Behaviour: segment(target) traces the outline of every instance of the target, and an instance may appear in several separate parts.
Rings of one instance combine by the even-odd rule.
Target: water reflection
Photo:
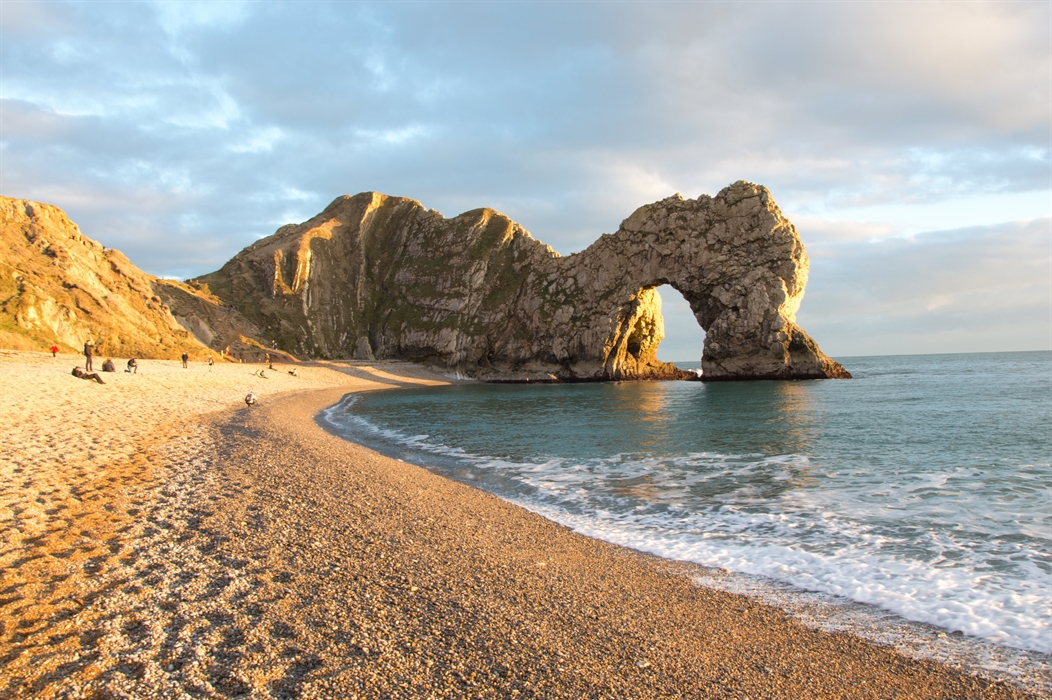
[[[683,399],[692,405],[675,407],[685,409],[694,422],[701,446],[723,452],[747,452],[771,456],[790,453],[809,454],[820,432],[821,410],[813,394],[813,383],[793,382],[766,382],[687,384],[701,389]]]
[[[814,382],[765,382],[704,384],[695,382],[628,382],[597,385],[527,386],[475,385],[364,396],[357,408],[377,424],[400,427],[403,434],[426,436],[427,444],[446,447],[422,460],[412,454],[398,455],[413,461],[444,464],[461,478],[503,482],[508,477],[556,496],[587,481],[610,497],[666,508],[687,502],[714,506],[726,502],[764,504],[781,499],[787,491],[813,486],[811,456],[821,432],[821,410],[813,393]],[[458,453],[501,462],[497,469],[482,469],[463,463]],[[523,477],[536,471],[544,475]]]
[[[812,387],[799,382],[778,382],[774,384],[776,398],[773,407],[778,414],[782,423],[784,432],[784,443],[788,449],[785,451],[807,454],[812,451],[813,444],[820,431],[820,421],[817,402],[814,397]]]
[[[666,453],[668,449],[669,424],[675,420],[674,407],[670,404],[671,382],[623,383],[610,384],[615,416],[625,424],[634,424],[633,428],[638,428],[637,451],[654,454]]]
[[[852,362],[857,379],[851,382],[645,383],[539,386],[466,386],[429,390],[401,390],[360,396],[357,410],[334,416],[352,438],[511,499],[583,532],[666,556],[784,579],[792,584],[837,593],[847,590],[938,624],[970,625],[1002,620],[995,631],[1032,647],[1039,633],[1047,646],[1047,623],[1034,615],[1049,571],[1047,490],[1050,356],[1044,352],[1027,364],[1012,356],[997,366],[987,357],[874,358]]]

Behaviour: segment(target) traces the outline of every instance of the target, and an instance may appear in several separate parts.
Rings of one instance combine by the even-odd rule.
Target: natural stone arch
[[[576,280],[587,297],[625,299],[622,312],[647,317],[640,307],[640,291],[667,284],[681,292],[706,335],[702,363],[706,379],[849,377],[842,367],[821,353],[816,343],[794,322],[807,282],[809,262],[795,227],[782,215],[766,188],[740,181],[720,192],[715,198],[704,196],[688,201],[677,195],[640,208],[624,221],[616,234],[603,236],[585,251],[552,262],[565,268],[561,273]],[[619,375],[618,367],[608,367],[612,376]]]
[[[684,296],[707,335],[702,360],[706,379],[850,377],[794,323],[807,278],[808,260],[794,227],[784,219],[765,188],[740,181],[713,196],[687,200],[677,195],[637,209],[614,235],[605,234],[582,252],[562,257],[499,212],[481,208],[448,220],[414,201],[371,193],[336,199],[322,214],[303,224],[286,226],[242,252],[216,273],[201,278],[219,296],[236,304],[287,348],[314,357],[398,358],[439,364],[491,380],[552,379],[575,381],[684,376],[672,366],[658,361],[655,352],[664,334],[657,285],[670,284]]]

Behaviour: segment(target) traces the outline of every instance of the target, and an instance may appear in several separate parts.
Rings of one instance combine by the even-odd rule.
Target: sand
[[[912,660],[847,634],[816,632],[754,599],[697,587],[689,578],[696,569],[586,538],[482,492],[334,437],[318,427],[316,414],[348,392],[448,382],[445,377],[406,363],[331,363],[300,366],[297,378],[280,371],[252,376],[259,366],[143,361],[138,375],[106,373],[104,386],[69,376],[76,357],[0,351],[0,403],[3,420],[0,475],[0,697],[279,697],[808,698],[1030,698],[1023,689],[929,662]],[[249,389],[260,398],[252,409],[242,403]]]

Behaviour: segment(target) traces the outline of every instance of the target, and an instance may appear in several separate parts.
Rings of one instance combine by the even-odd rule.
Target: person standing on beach
[[[90,339],[85,342],[83,351],[85,358],[85,370],[89,372],[93,370],[92,364],[93,354],[93,345]]]
[[[184,369],[188,367],[188,361],[189,357],[187,353],[184,352],[181,357],[182,361],[182,365]]]
[[[210,355],[208,359],[207,363],[209,367],[209,370],[211,370],[214,364],[214,361],[211,355]]]
[[[57,357],[57,353],[59,349],[56,345],[52,345],[49,349],[52,353],[53,354],[53,358]]]

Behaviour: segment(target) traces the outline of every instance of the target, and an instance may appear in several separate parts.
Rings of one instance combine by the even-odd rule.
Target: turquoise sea
[[[469,384],[353,395],[327,411],[323,420],[337,433],[382,452],[477,486],[583,533],[643,551],[733,572],[729,587],[817,595],[834,607],[847,603],[930,631],[977,642],[989,666],[991,649],[1019,650],[1042,666],[1052,648],[1052,352],[837,358],[856,376],[850,381],[666,382],[542,385]]]

